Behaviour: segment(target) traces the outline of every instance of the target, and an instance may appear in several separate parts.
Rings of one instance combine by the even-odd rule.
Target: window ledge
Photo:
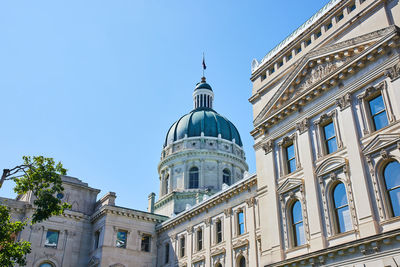
[[[329,154],[325,154],[318,158],[317,157],[316,164],[317,165],[322,162],[329,158],[329,157],[336,156],[347,149],[346,148],[344,145],[343,147],[334,152],[333,152]]]
[[[398,217],[391,217],[384,220],[380,222],[380,225],[390,224],[391,223],[400,221],[400,216],[396,216]]]
[[[361,138],[359,139],[362,141],[366,139],[370,138],[370,137],[383,132],[390,128],[391,127],[397,124],[399,124],[400,121],[396,121],[398,120],[395,121],[390,123],[386,126],[378,130],[374,131],[371,132],[365,135]]]
[[[336,239],[347,236],[357,233],[358,233],[358,231],[353,229],[354,230],[350,230],[346,232],[335,234],[334,235],[327,238],[328,241]]]
[[[286,179],[286,178],[290,178],[292,176],[298,175],[302,170],[303,172],[303,168],[301,167],[292,172],[291,173],[285,174],[280,177],[279,176],[279,180]]]
[[[286,253],[288,253],[292,252],[306,248],[310,247],[308,246],[310,245],[306,243],[306,244],[299,246],[288,248],[286,251]]]

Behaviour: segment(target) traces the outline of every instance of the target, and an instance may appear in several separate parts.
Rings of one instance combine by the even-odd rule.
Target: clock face
[[[59,199],[63,199],[64,195],[63,193],[58,193],[56,197]]]

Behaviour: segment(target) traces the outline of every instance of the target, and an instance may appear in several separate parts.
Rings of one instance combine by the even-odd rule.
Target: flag
[[[202,64],[203,66],[203,70],[207,69],[206,68],[205,59],[204,58],[204,54],[203,56],[203,60]]]

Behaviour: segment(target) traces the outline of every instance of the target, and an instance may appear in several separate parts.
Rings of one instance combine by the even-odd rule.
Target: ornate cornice
[[[253,136],[257,135],[265,128],[270,128],[287,116],[291,114],[319,95],[337,84],[339,80],[344,79],[366,65],[370,61],[376,60],[379,55],[385,53],[385,47],[394,47],[398,45],[394,39],[397,35],[398,28],[393,25],[384,29],[365,35],[328,47],[317,50],[306,55],[295,67],[297,70],[292,72],[286,79],[277,92],[254,120],[255,128],[252,132]],[[342,62],[336,65],[331,67],[327,65],[325,69],[318,69],[323,61],[332,64],[335,62]],[[303,84],[311,84],[303,90],[295,90]],[[368,44],[365,42],[375,39],[381,37],[381,40]],[[318,79],[314,82],[306,82],[307,77],[310,79]],[[336,52],[333,51],[342,48],[347,48],[347,50]],[[328,51],[334,53],[325,57],[325,55]]]
[[[400,76],[400,62],[399,62],[394,65],[394,66],[390,68],[385,71],[385,75],[391,79],[391,81],[393,81],[399,78]]]
[[[186,221],[191,220],[192,217],[198,216],[204,212],[206,212],[213,207],[225,202],[239,194],[251,190],[251,188],[257,185],[257,179],[256,174],[247,178],[245,178],[239,182],[231,186],[228,190],[219,192],[188,210],[183,212],[172,218],[156,226],[156,232],[161,233],[176,226],[181,224]]]

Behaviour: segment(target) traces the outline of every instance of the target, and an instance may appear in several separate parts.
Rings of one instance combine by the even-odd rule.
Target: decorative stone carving
[[[230,217],[232,213],[232,208],[226,208],[228,209],[224,209],[224,213],[226,218]]]
[[[309,120],[310,119],[306,118],[301,121],[302,122],[296,123],[296,128],[300,133],[301,134],[302,134],[308,130],[309,126]]]
[[[265,144],[262,145],[262,149],[264,150],[265,154],[266,155],[272,151],[273,147],[273,142],[272,140],[268,140]]]
[[[204,218],[204,222],[207,227],[210,226],[211,222],[211,217],[209,217],[205,219]]]
[[[248,199],[247,198],[246,202],[248,206],[249,207],[253,207],[256,202],[256,201],[255,197],[252,197]]]
[[[386,160],[390,157],[389,156],[386,150],[382,149],[380,152],[381,157],[385,160]]]
[[[193,228],[194,227],[190,226],[189,227],[188,226],[186,230],[188,234],[192,234],[193,232]]]
[[[336,99],[336,104],[339,108],[340,106],[340,110],[343,110],[351,106],[351,102],[352,98],[350,93],[346,93],[346,94]]]
[[[391,79],[391,81],[393,81],[400,77],[400,62],[397,63],[393,66],[385,71],[385,75]]]

